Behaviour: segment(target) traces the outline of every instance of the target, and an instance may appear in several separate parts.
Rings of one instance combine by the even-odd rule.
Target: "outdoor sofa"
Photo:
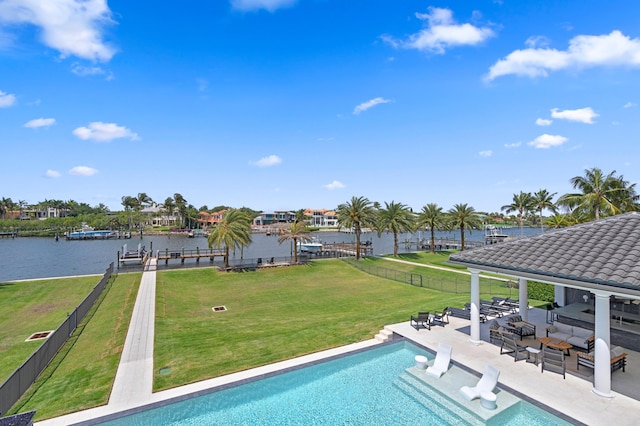
[[[611,373],[621,368],[624,373],[626,365],[626,358],[628,354],[620,347],[614,347],[610,349],[611,365]],[[580,365],[592,368],[594,368],[594,352],[586,353],[577,352],[577,369],[579,369]]]
[[[552,325],[546,328],[546,336],[565,341],[570,344],[576,349],[581,350],[588,353],[594,351],[594,332],[591,330],[554,321]]]

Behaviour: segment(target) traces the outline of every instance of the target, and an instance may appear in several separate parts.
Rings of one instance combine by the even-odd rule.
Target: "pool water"
[[[389,425],[466,424],[456,414],[440,407],[427,408],[396,385],[400,375],[413,365],[415,355],[420,354],[432,359],[433,355],[407,341],[371,349],[252,382],[155,408],[103,423],[105,425],[281,425]],[[534,425],[569,424],[524,401],[508,411],[491,420],[491,424]]]

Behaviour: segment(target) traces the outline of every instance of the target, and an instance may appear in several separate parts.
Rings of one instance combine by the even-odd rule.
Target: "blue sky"
[[[499,211],[517,192],[547,189],[560,195],[572,190],[568,180],[591,167],[617,172],[633,183],[639,180],[640,5],[637,1],[545,1],[299,0],[187,0],[180,2],[73,0],[0,0],[0,144],[2,151],[0,196],[33,203],[47,199],[74,200],[121,210],[121,196],[145,192],[159,203],[178,192],[196,207],[226,205],[264,210],[335,207],[355,195],[381,202],[399,201],[417,210],[432,201],[448,209],[456,203],[467,203],[481,211]]]

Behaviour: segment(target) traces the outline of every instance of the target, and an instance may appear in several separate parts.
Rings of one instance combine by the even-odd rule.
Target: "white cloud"
[[[114,78],[113,73],[102,68],[97,66],[84,66],[77,63],[74,63],[71,68],[71,72],[81,77],[103,75],[105,76],[106,80],[110,81]]]
[[[87,127],[80,127],[75,129],[72,133],[79,138],[83,140],[93,140],[101,142],[106,142],[120,138],[128,138],[131,140],[138,140],[140,139],[138,135],[127,128],[113,123],[93,122]]]
[[[59,178],[61,175],[61,173],[57,171],[49,169],[48,169],[45,174],[46,177],[53,178]]]
[[[387,35],[382,36],[383,40],[396,48],[400,47],[408,49],[415,49],[437,54],[444,54],[447,49],[452,47],[468,45],[478,45],[494,35],[494,32],[488,27],[481,28],[468,23],[461,24],[457,24],[453,17],[452,10],[442,8],[430,7],[428,13],[424,14],[416,13],[416,17],[425,22],[425,28],[418,32],[409,36],[406,40],[399,40]]]
[[[14,104],[16,100],[15,95],[6,93],[2,91],[0,91],[0,108],[8,107],[13,105]]]
[[[103,42],[103,30],[106,25],[113,23],[110,10],[105,0],[5,0],[0,2],[0,21],[9,24],[31,24],[41,29],[41,37],[44,44],[60,52],[62,57],[73,56],[94,61],[108,61],[115,53],[115,49]]]
[[[551,110],[551,117],[558,119],[564,119],[564,120],[581,122],[587,124],[592,124],[594,123],[593,119],[599,116],[599,114],[595,113],[591,107],[584,108],[573,110],[565,110],[561,111],[556,108]]]
[[[629,108],[637,106],[637,104],[632,102],[627,102],[624,106],[624,108]]]
[[[640,39],[631,39],[616,30],[607,35],[593,36],[583,35],[577,36],[570,40],[568,49],[564,51],[547,48],[531,48],[514,51],[490,67],[489,72],[485,78],[489,81],[498,77],[511,74],[530,77],[546,77],[550,71],[556,71],[568,68],[583,68],[603,66],[640,66]]]
[[[76,166],[69,170],[69,174],[71,175],[78,176],[91,176],[99,172],[97,171],[99,170],[90,167],[84,166]]]
[[[330,183],[326,185],[324,185],[324,188],[328,190],[332,190],[345,188],[345,185],[339,181],[337,180],[335,180]]]
[[[260,167],[269,167],[277,165],[283,162],[282,161],[282,160],[279,156],[275,155],[269,155],[271,156],[264,157],[255,162],[251,162],[249,163]]]
[[[568,138],[558,135],[554,135],[544,134],[531,141],[527,144],[531,146],[538,149],[547,149],[555,146],[559,146],[563,144],[568,141]]]
[[[482,157],[491,157],[493,155],[493,151],[491,150],[482,150],[484,151],[480,151],[479,154]]]
[[[290,6],[296,3],[297,0],[231,0],[231,4],[234,9],[246,11],[250,11],[264,9],[272,12],[278,9]]]
[[[503,145],[506,146],[504,147],[509,149],[512,148],[516,148],[521,146],[522,142],[514,142],[516,143],[507,144]]]
[[[549,45],[550,43],[549,39],[543,36],[533,36],[528,38],[525,42],[526,45],[530,48],[541,47],[545,47]]]
[[[357,115],[377,105],[386,103],[391,102],[390,100],[382,98],[383,97],[378,97],[362,103],[356,106],[353,112],[353,114]]]
[[[536,125],[541,126],[549,126],[552,124],[552,120],[548,119],[538,118],[536,121]]]
[[[53,118],[37,118],[39,119],[35,119],[31,120],[24,124],[24,127],[31,128],[49,127],[50,126],[54,124],[56,120]]]

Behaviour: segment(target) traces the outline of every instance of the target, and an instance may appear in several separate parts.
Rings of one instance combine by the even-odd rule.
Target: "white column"
[[[610,294],[605,292],[594,292],[595,296],[595,340],[594,359],[594,382],[593,392],[600,396],[610,398],[614,396],[611,393],[610,345]]]
[[[565,287],[563,286],[558,285],[554,285],[554,297],[556,302],[561,306],[565,306]]]
[[[478,345],[481,343],[480,334],[480,320],[479,316],[480,300],[480,292],[479,275],[480,271],[475,269],[469,269],[471,276],[471,298],[470,315],[471,319],[470,332],[470,339],[471,343]]]
[[[524,321],[528,321],[528,281],[523,278],[519,278],[518,282],[519,292],[519,313]]]

